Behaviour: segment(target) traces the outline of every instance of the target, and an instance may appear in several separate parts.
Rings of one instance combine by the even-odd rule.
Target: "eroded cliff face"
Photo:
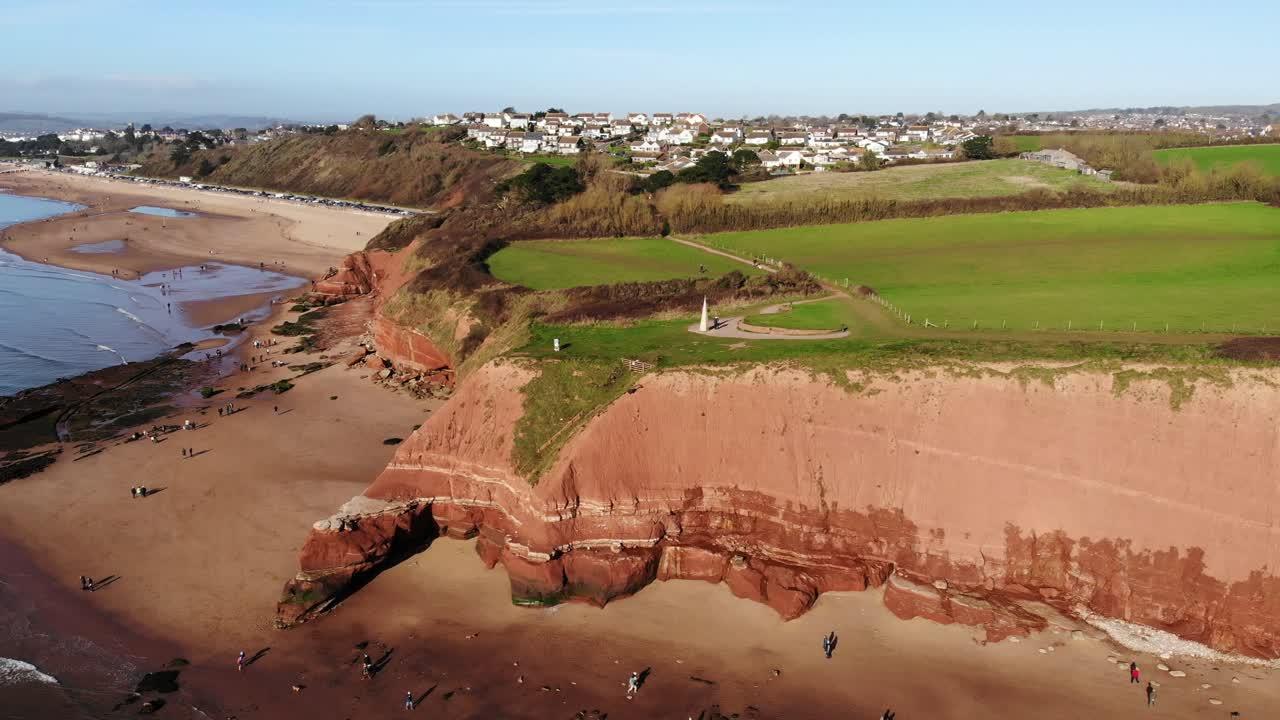
[[[575,598],[602,604],[657,579],[687,578],[727,583],[735,594],[770,604],[787,618],[802,614],[823,591],[860,589],[887,583],[885,601],[897,615],[985,626],[991,640],[1044,624],[1018,601],[1040,600],[1070,613],[1092,612],[1158,627],[1223,650],[1263,657],[1280,657],[1280,587],[1272,573],[1277,561],[1280,499],[1280,372],[1238,371],[1227,384],[1203,383],[1175,410],[1166,382],[1128,378],[1121,392],[1112,373],[1074,371],[1003,374],[1004,367],[957,373],[939,369],[857,378],[862,389],[854,392],[799,371],[761,368],[733,377],[686,371],[651,375],[588,423],[534,487],[511,468],[512,440],[530,371],[510,364],[486,366],[465,380],[451,401],[400,447],[393,461],[362,496],[312,530],[279,610],[282,624],[296,622],[438,535],[477,536],[482,559],[506,567],[517,603],[546,603]]]

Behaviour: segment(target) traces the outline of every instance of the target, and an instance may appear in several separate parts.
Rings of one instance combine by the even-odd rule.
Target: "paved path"
[[[704,333],[699,330],[699,324],[696,323],[688,327],[690,332],[717,337],[724,337],[754,340],[816,340],[845,338],[849,336],[849,330],[825,333],[799,335],[777,334],[752,332],[740,329],[739,325],[744,317],[738,316],[727,318],[721,318],[717,327]],[[833,295],[800,301],[776,304],[763,308],[759,314],[776,314],[783,308],[788,306],[836,299],[840,296]]]

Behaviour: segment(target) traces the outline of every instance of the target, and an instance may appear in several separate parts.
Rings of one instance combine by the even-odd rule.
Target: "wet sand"
[[[319,276],[349,253],[361,248],[395,218],[391,215],[173,187],[140,185],[126,181],[33,170],[0,174],[0,188],[16,194],[75,202],[87,207],[79,212],[13,227],[0,233],[0,244],[24,258],[49,262],[60,266],[108,274],[118,268],[128,278],[149,272],[214,261],[257,267],[259,263],[283,262],[282,271],[309,277]],[[141,204],[197,213],[194,217],[168,218],[128,211]],[[119,252],[76,252],[73,247],[122,241],[125,249]]]

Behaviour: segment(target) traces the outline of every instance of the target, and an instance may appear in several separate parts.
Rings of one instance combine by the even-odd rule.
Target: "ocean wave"
[[[6,350],[19,355],[43,361],[64,365],[69,364],[64,360],[50,357],[34,352],[13,346],[4,343],[0,343],[0,350]]]
[[[115,310],[123,314],[140,325],[147,325],[144,321],[135,315],[124,309],[119,307],[115,307]]]
[[[18,660],[0,657],[0,687],[29,683],[58,684],[58,680],[54,677],[40,671],[35,665]]]
[[[117,355],[121,361],[121,364],[125,365],[129,364],[128,363],[127,359],[120,353],[114,349],[108,346],[101,344],[97,344],[96,347],[99,351],[111,352]]]

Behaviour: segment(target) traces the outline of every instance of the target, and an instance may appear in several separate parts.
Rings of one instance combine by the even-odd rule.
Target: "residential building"
[[[460,123],[462,119],[450,113],[432,115],[431,124],[439,126],[444,125],[452,125]]]
[[[556,139],[556,152],[560,154],[579,154],[583,138],[579,136],[570,136],[561,136]]]
[[[764,130],[756,129],[747,132],[744,141],[745,145],[753,145],[760,146],[768,144],[773,138],[772,131],[766,129]]]
[[[628,114],[627,119],[633,126],[647,126],[649,123],[648,119],[645,113],[633,112]]]

